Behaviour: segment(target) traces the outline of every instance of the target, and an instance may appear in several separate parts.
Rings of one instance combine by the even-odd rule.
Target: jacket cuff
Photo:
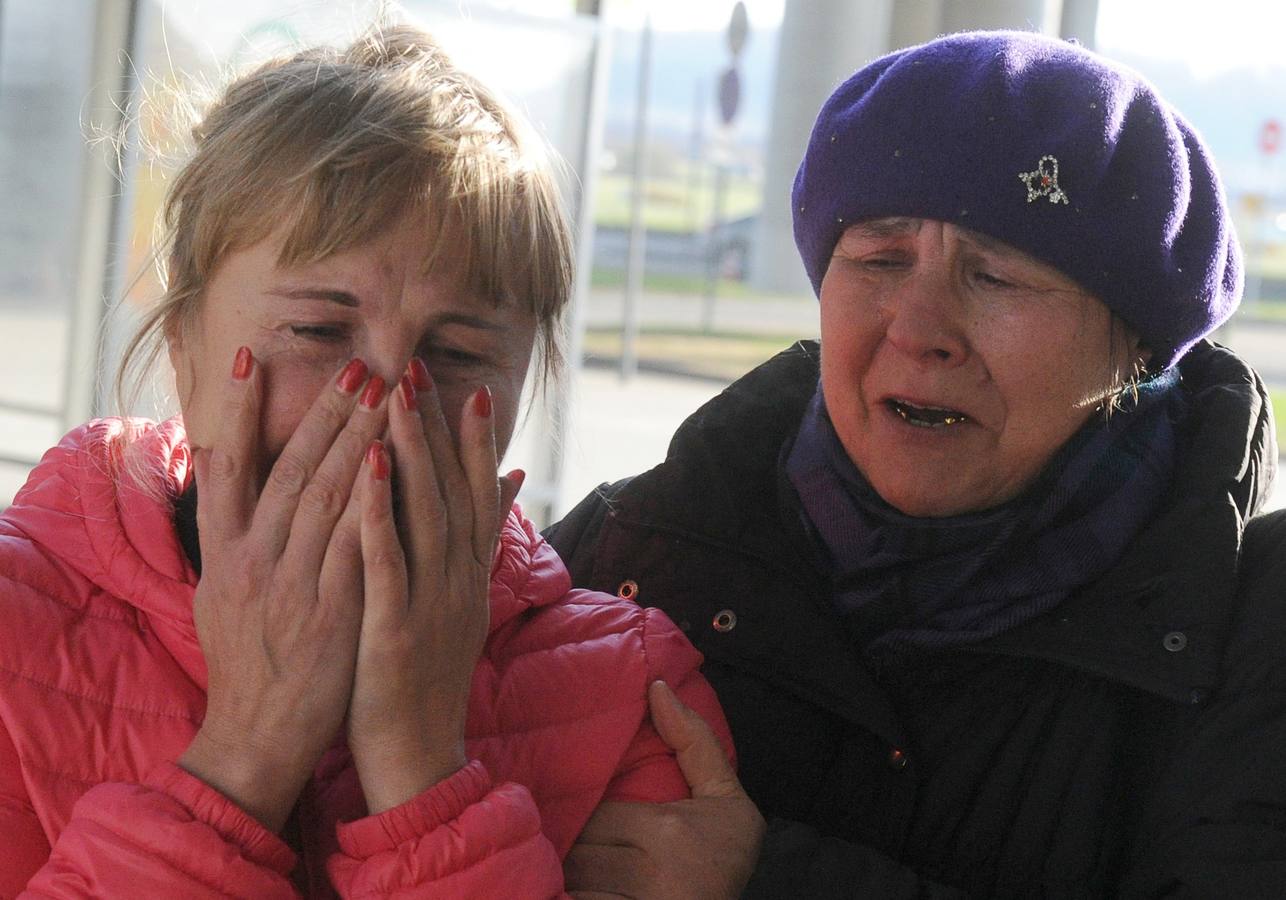
[[[475,760],[415,797],[382,813],[339,825],[337,830],[340,849],[353,859],[367,859],[378,853],[392,850],[402,843],[417,839],[461,815],[466,808],[482,799],[492,789],[491,777],[482,762]]]
[[[155,767],[143,782],[145,786],[165,794],[184,807],[193,818],[211,827],[226,841],[238,847],[243,857],[255,864],[275,871],[286,878],[297,863],[295,854],[283,840],[214,788],[175,764],[167,762]]]

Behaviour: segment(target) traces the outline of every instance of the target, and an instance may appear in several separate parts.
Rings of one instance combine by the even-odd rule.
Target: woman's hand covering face
[[[207,711],[201,728],[179,763],[217,789],[273,830],[280,829],[316,762],[339,729],[349,702],[362,620],[362,552],[358,498],[353,489],[367,448],[387,426],[382,381],[374,377],[358,397],[367,372],[360,361],[352,361],[314,401],[259,489],[257,460],[263,391],[262,366],[242,347],[225,386],[219,438],[195,456],[203,572],[195,594],[195,623],[208,670]]]
[[[426,368],[417,358],[390,397],[379,375],[366,380],[366,365],[354,359],[339,373],[306,414],[259,489],[255,462],[263,387],[259,367],[248,350],[239,351],[225,399],[224,426],[213,448],[197,452],[198,514],[204,569],[195,600],[196,625],[209,672],[207,718],[180,763],[274,830],[280,829],[323,751],[332,743],[347,713],[350,746],[373,813],[404,802],[464,764],[463,734],[472,674],[487,633],[489,576],[498,528],[520,485],[521,475],[498,479],[490,392],[481,387],[460,416],[460,451],[456,450]]]
[[[389,402],[389,447],[379,442],[370,445],[362,485],[361,539],[365,602],[348,723],[348,739],[370,811],[375,814],[408,800],[465,764],[464,736],[472,674],[487,634],[489,583],[498,529],[521,484],[521,473],[497,480],[493,406],[489,389],[480,387],[460,413],[458,453],[426,368],[415,359]]]

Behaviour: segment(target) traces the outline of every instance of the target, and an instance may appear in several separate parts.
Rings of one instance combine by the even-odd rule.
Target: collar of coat
[[[1267,392],[1257,374],[1229,350],[1204,341],[1180,361],[1181,380],[1192,401],[1190,417],[1179,426],[1180,451],[1173,485],[1156,516],[1106,576],[1045,615],[971,648],[975,651],[1045,659],[1076,667],[1186,704],[1201,703],[1215,687],[1232,618],[1244,525],[1268,496],[1276,464],[1276,446]],[[743,377],[694,413],[675,434],[665,464],[632,480],[607,501],[616,523],[658,530],[726,555],[731,564],[749,558],[791,583],[821,584],[780,487],[779,460],[782,445],[794,433],[817,381],[820,348],[817,342],[800,342]],[[858,686],[845,680],[867,681],[863,672],[836,679],[834,657],[850,657],[826,600],[814,603],[811,617],[773,607],[776,597],[751,591],[737,597],[739,624],[720,648],[698,641],[707,654],[735,656],[742,663],[765,664],[811,691],[823,690],[839,708]]]

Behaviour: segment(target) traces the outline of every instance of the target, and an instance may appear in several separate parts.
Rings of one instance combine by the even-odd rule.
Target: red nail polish
[[[515,486],[515,498],[519,492],[520,492],[526,477],[525,471],[521,469],[516,469],[509,473],[509,477]]]
[[[482,418],[486,418],[490,416],[492,412],[492,398],[490,390],[487,385],[482,385],[475,393],[473,397],[473,406],[476,415]]]
[[[408,366],[408,370],[415,388],[419,391],[424,392],[432,389],[433,385],[433,380],[423,360],[417,356],[412,358]]]
[[[371,468],[374,479],[382,481],[388,479],[390,466],[389,459],[383,443],[379,440],[375,440],[369,445],[366,457],[366,462]]]
[[[249,347],[243,346],[237,350],[235,357],[232,375],[235,380],[242,381],[249,377],[253,364],[253,357]]]
[[[408,375],[403,375],[399,383],[399,395],[404,409],[408,411],[414,411],[416,408],[416,389],[410,376]]]
[[[365,379],[368,371],[366,364],[360,359],[354,358],[346,365],[337,378],[337,386],[340,391],[347,394],[355,392]]]
[[[379,405],[384,396],[385,388],[385,382],[381,376],[375,375],[370,380],[359,401],[361,405],[367,408],[373,408]]]

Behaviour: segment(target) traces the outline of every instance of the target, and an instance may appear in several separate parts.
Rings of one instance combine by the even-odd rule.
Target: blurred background
[[[1236,318],[1216,337],[1245,355],[1272,386],[1276,408],[1286,416],[1286,135],[1286,5],[1276,0],[763,0],[404,0],[403,17],[436,32],[451,53],[521,107],[568,163],[564,187],[578,235],[577,291],[570,322],[571,363],[564,383],[535,401],[507,460],[530,473],[521,501],[541,524],[561,514],[596,485],[659,463],[673,430],[686,415],[748,369],[799,338],[817,336],[818,313],[791,239],[787,193],[815,113],[832,88],[856,67],[890,50],[959,29],[1009,27],[1070,37],[1142,71],[1203,133],[1220,166],[1248,261],[1247,296]],[[160,293],[148,259],[153,220],[174,162],[158,116],[166,87],[223,80],[223,75],[299,44],[351,39],[386,3],[256,0],[0,0],[0,496],[7,505],[33,463],[69,428],[95,415],[121,413],[111,388],[118,356],[142,308]],[[167,373],[161,372],[129,411],[156,417],[173,413]]]

